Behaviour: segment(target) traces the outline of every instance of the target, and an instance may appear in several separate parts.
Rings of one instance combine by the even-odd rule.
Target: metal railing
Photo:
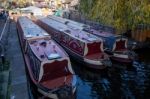
[[[2,41],[3,36],[6,30],[6,27],[9,21],[9,16],[8,16],[5,23],[1,33],[0,36],[0,54],[2,65],[1,69],[3,70],[3,66],[5,63],[5,58],[4,45]]]

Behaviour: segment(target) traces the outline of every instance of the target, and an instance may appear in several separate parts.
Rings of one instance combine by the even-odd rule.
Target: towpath
[[[7,50],[6,51],[7,57],[10,62],[11,78],[11,99],[29,99],[28,95],[27,82],[26,78],[25,67],[23,57],[20,46],[17,33],[16,25],[17,24],[13,21],[10,22],[10,27],[8,32],[7,35],[8,45],[6,47]]]

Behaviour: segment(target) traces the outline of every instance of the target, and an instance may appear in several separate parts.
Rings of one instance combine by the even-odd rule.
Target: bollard
[[[5,63],[5,58],[4,54],[1,54],[1,58],[3,66]]]

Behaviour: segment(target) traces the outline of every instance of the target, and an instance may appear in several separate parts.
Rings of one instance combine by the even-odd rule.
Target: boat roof
[[[96,30],[91,27],[91,26],[78,22],[68,19],[60,17],[54,16],[55,15],[50,15],[47,17],[57,21],[67,25],[70,26],[71,26],[78,29],[83,29],[81,30],[88,28],[86,29],[91,30],[89,31],[98,36],[105,37],[109,37],[116,36],[114,34],[101,30]]]
[[[82,29],[86,27],[88,27],[90,26],[82,23],[81,23],[68,19],[56,16],[52,15],[49,15],[48,18],[55,20],[64,24],[70,26],[80,29]]]
[[[53,28],[57,30],[62,31],[62,32],[68,34],[66,35],[72,36],[72,37],[77,39],[83,42],[87,42],[85,43],[99,41],[101,40],[96,36],[92,34],[81,30],[70,26],[68,26],[64,24],[49,18],[40,18],[41,22],[42,21]]]
[[[49,36],[49,34],[37,25],[28,18],[24,16],[23,17],[19,17],[19,19],[18,20],[22,28],[24,35],[24,37],[28,39],[29,38],[38,37],[42,37]]]
[[[61,47],[57,44],[56,43],[55,41],[51,40],[51,38],[47,37],[39,39],[32,39],[31,41],[31,38],[29,42],[28,40],[31,49],[32,49],[33,52],[40,61],[44,61],[56,59],[68,57],[67,55]]]
[[[94,34],[98,36],[105,37],[115,37],[114,34],[100,30],[96,30],[91,28],[90,31]]]

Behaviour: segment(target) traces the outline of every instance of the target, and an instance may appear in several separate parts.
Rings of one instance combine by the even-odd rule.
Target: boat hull
[[[59,98],[58,94],[53,94],[43,90],[38,90],[41,88],[38,87],[38,83],[34,78],[31,70],[30,65],[29,59],[27,55],[23,53],[23,55],[25,63],[26,73],[28,80],[28,81],[30,85],[30,89],[28,90],[31,90],[32,93],[31,93],[34,97],[35,98],[41,98],[42,96],[42,99],[59,99],[58,96]],[[76,89],[76,87],[72,89],[72,92],[70,96],[70,94],[67,96],[63,95],[66,97],[72,97],[70,99],[75,99],[73,97],[75,97]],[[22,50],[23,52],[23,49]]]
[[[112,57],[109,58],[113,61],[115,61],[121,63],[131,64],[133,61],[133,60],[129,58],[125,58],[112,56]]]
[[[39,98],[46,99],[59,99],[60,95],[59,97],[59,94],[50,93],[49,91],[45,91],[43,90],[39,87],[38,86],[38,82],[35,81],[31,75],[31,71],[29,70],[31,70],[29,66],[30,63],[29,62],[27,55],[23,54],[25,55],[23,55],[25,60],[26,66],[26,71],[28,82],[30,85],[29,90],[30,90],[32,95],[33,95],[35,99]],[[61,95],[61,97],[67,99],[67,98],[70,99],[76,99],[74,98],[76,94],[76,88],[75,86],[72,90],[71,96],[70,94],[66,95],[62,94],[64,95]]]
[[[135,55],[137,54],[132,51],[127,50],[125,51],[124,51],[120,53],[113,53],[112,58],[111,56],[111,60],[122,63],[131,64],[132,64],[132,63],[135,59],[136,58],[139,56]],[[127,54],[124,54],[125,53]]]
[[[96,69],[103,69],[107,67],[107,66],[103,64],[99,65],[97,65],[91,64],[86,61],[85,62],[85,58],[79,55],[78,55],[72,51],[68,48],[62,45],[63,48],[68,52],[69,56],[70,56],[76,61],[81,64],[83,64],[83,66],[85,66],[89,68]]]

